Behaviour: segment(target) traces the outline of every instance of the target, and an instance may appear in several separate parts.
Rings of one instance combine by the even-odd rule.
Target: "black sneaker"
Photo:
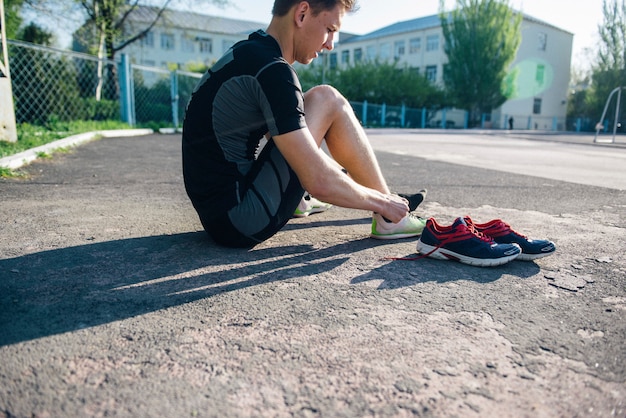
[[[427,257],[444,260],[454,260],[466,264],[484,267],[501,265],[509,262],[518,257],[521,253],[520,247],[513,244],[498,244],[491,238],[476,231],[465,223],[464,218],[459,218],[450,226],[442,226],[437,223],[434,218],[429,218],[417,244],[417,251]]]
[[[517,260],[528,261],[548,256],[554,253],[556,249],[555,245],[552,241],[546,240],[541,240],[529,239],[525,236],[515,231],[505,222],[499,219],[492,220],[486,223],[480,224],[474,222],[467,215],[464,219],[468,226],[472,226],[476,231],[490,237],[497,243],[518,244],[522,251]]]

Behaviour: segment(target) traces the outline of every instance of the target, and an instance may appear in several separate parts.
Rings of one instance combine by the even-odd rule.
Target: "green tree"
[[[521,41],[521,26],[522,16],[511,9],[507,0],[457,0],[455,9],[449,13],[444,12],[444,1],[440,0],[440,17],[445,43],[444,49],[449,62],[444,69],[444,80],[446,88],[455,106],[468,111],[470,116],[470,126],[477,124],[481,114],[490,112],[504,103],[513,93],[511,88],[512,82],[511,77],[507,77],[510,65],[514,59]]]
[[[600,38],[600,42],[597,49],[597,59],[592,68],[592,86],[588,96],[588,104],[595,117],[598,121],[611,91],[621,86],[626,88],[626,0],[603,0],[603,22],[598,27]]]
[[[588,118],[590,117],[588,104],[587,106],[590,81],[590,72],[579,69],[572,69],[570,79],[570,91],[568,95],[567,108],[567,116],[569,119]]]
[[[42,28],[34,22],[30,22],[29,24],[22,28],[20,30],[17,36],[18,39],[28,42],[41,45],[48,46],[52,46],[54,41],[54,35],[50,32]]]
[[[424,107],[440,107],[444,105],[444,91],[433,84],[415,70],[407,67],[401,67],[397,63],[381,62],[363,62],[338,70],[322,72],[322,66],[316,65],[298,71],[304,91],[323,82],[333,85],[347,98],[352,101],[366,101],[379,104],[385,103],[393,105],[405,104],[406,106],[419,108]]]
[[[6,25],[5,30],[7,38],[12,39],[16,38],[19,28],[22,22],[22,19],[20,13],[21,8],[25,0],[4,0],[5,24]]]

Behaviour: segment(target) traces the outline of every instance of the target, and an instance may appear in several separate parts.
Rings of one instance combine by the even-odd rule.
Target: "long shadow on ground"
[[[0,261],[0,346],[102,324],[170,307],[233,290],[333,269],[345,261],[348,253],[365,245],[355,242],[338,245],[328,249],[329,253],[344,255],[330,260],[308,245],[247,251],[216,247],[203,232],[126,239],[52,250]]]
[[[386,243],[364,238],[318,248],[308,245],[293,245],[256,249],[250,251],[222,248],[213,244],[202,231],[173,235],[152,236],[96,243],[41,252],[0,261],[0,346],[11,344],[99,325],[210,297],[217,294],[278,281],[304,277],[334,270],[350,259],[353,254]],[[390,263],[371,271],[366,269],[361,277],[352,277],[352,284],[383,278],[382,288],[398,288],[426,281],[442,281],[467,279],[485,283],[496,280],[505,273],[525,276],[535,274],[537,267],[533,264],[511,269],[489,270],[423,260],[411,266],[402,261]],[[321,226],[314,222],[301,227]],[[288,229],[298,229],[297,224]]]

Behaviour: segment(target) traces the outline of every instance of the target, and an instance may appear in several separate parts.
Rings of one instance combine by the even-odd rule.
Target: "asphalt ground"
[[[275,237],[249,251],[219,248],[206,237],[182,187],[179,134],[100,139],[20,168],[23,177],[0,180],[0,417],[168,416],[233,417],[595,417],[626,416],[626,245],[625,146],[592,143],[588,137],[533,134],[439,133],[386,130],[369,132],[383,170],[393,191],[408,192],[429,188],[427,199],[415,213],[446,223],[466,214],[480,222],[499,217],[530,237],[551,239],[557,244],[557,254],[532,262],[515,261],[496,268],[481,268],[440,260],[391,261],[385,257],[415,257],[415,239],[387,242],[368,239],[371,217],[366,212],[337,208],[302,219],[294,219]]]

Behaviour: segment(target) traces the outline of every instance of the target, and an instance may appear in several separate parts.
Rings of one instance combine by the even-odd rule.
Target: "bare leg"
[[[329,86],[319,86],[305,93],[305,107],[307,126],[319,146],[325,138],[329,152],[336,162],[346,169],[353,180],[360,184],[385,194],[389,194],[389,189],[380,169],[379,165],[366,135],[347,100],[335,89]],[[413,237],[421,234],[425,226],[426,221],[407,214],[395,224],[381,215],[375,212],[373,216],[371,237],[379,239],[392,239]]]
[[[336,89],[326,85],[315,87],[305,93],[305,108],[307,125],[319,146],[325,138],[329,153],[338,163],[348,171],[350,175],[357,183],[384,193],[389,193],[388,187],[367,137],[348,102]]]

